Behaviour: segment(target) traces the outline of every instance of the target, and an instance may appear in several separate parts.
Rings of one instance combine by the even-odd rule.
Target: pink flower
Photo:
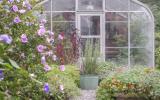
[[[44,27],[42,26],[41,26],[37,33],[39,36],[43,36],[44,35],[46,31]]]
[[[53,61],[56,61],[57,60],[57,56],[55,55],[53,55],[52,58]]]
[[[53,51],[51,50],[47,52],[47,55],[50,56],[53,54]]]
[[[14,5],[13,4],[12,9],[14,12],[18,12],[18,9],[17,5]]]
[[[20,12],[19,13],[23,14],[24,12],[25,14],[26,10],[22,9],[18,11]]]
[[[47,72],[51,70],[51,67],[47,64],[44,65],[44,70]]]
[[[42,58],[41,56],[41,64],[46,64],[46,59],[44,55]]]
[[[59,86],[60,91],[63,91],[64,90],[64,86],[62,85]]]
[[[52,36],[54,35],[54,32],[50,31],[48,31],[48,34]]]
[[[46,49],[46,46],[40,45],[37,46],[37,51],[40,53],[44,52],[44,49]]]
[[[60,71],[65,71],[65,66],[64,65],[60,65],[59,67]]]
[[[26,34],[22,34],[21,37],[21,42],[23,43],[27,43],[28,41],[27,35]]]
[[[40,23],[45,24],[47,23],[47,20],[45,19],[41,19]]]
[[[65,38],[60,34],[59,33],[58,38],[59,40],[63,40]]]

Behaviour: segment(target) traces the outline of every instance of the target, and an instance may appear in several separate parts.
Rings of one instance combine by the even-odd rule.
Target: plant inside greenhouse
[[[0,100],[160,100],[160,44],[160,0],[79,0],[0,0]]]

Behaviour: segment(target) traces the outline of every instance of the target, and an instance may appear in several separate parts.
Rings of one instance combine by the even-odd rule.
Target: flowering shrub
[[[159,100],[160,95],[156,95],[153,93],[157,93],[158,90],[159,92],[159,80],[156,79],[160,76],[160,72],[158,72],[152,69],[148,68],[136,67],[137,68],[130,69],[120,73],[115,73],[109,76],[101,82],[99,87],[97,91],[97,100],[111,100],[120,95],[122,95],[126,97],[143,97],[147,99],[154,100]],[[158,76],[155,76],[156,75]]]
[[[45,27],[46,19],[39,19],[33,14],[36,9],[37,8],[33,9],[35,4],[36,4],[36,0],[0,0],[0,21],[1,19],[0,28],[0,93],[1,97],[7,98],[26,99],[52,99],[60,96],[56,95],[53,96],[51,84],[48,83],[48,77],[44,75],[48,72],[52,71],[54,67],[50,65],[54,62],[60,64],[58,68],[62,74],[65,70],[65,68],[62,57],[59,57],[63,55],[56,55],[58,54],[63,54],[63,50],[60,45],[62,44],[64,38],[63,34],[59,34],[57,38],[53,33]],[[58,84],[59,90],[57,91],[64,95],[64,84]],[[55,39],[57,41],[58,45],[54,44]],[[60,50],[60,53],[55,52]],[[56,48],[53,47],[58,47]]]

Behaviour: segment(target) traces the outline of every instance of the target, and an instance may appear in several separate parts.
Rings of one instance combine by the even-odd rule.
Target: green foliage
[[[31,98],[35,100],[40,99],[46,99],[50,96],[47,97],[47,95],[44,95],[43,91],[42,84],[39,83],[31,79],[31,77],[30,77],[28,72],[22,69],[15,69],[7,70],[8,69],[4,70],[4,75],[5,77],[3,81],[0,81],[0,92],[2,96],[3,94],[3,97],[10,100],[10,99],[15,98],[17,100],[24,100],[31,99]]]
[[[138,66],[133,68],[132,68],[119,73],[115,72],[114,72],[107,77],[101,82],[99,87],[97,91],[97,100],[111,100],[115,97],[121,94],[122,95],[130,97],[130,96],[137,97],[143,97],[147,99],[154,100],[159,100],[160,96],[159,94],[160,88],[160,83],[158,78],[160,77],[160,72],[149,68],[146,68]]]
[[[57,65],[52,65],[55,67],[54,70],[53,70],[45,75],[47,76],[49,80],[48,79],[48,83],[52,85],[51,87],[53,87],[52,94],[53,92],[55,97],[58,95],[56,94],[60,94],[61,96],[61,98],[60,96],[61,100],[66,100],[70,97],[73,97],[79,95],[79,90],[78,86],[79,82],[79,71],[77,67],[73,65],[66,65],[66,70],[63,72],[62,72],[59,70]],[[64,90],[63,94],[60,90],[59,92],[59,86],[60,84],[64,84]]]
[[[97,74],[98,74],[100,79],[103,79],[109,76],[111,72],[113,72],[117,67],[115,63],[109,62],[103,62],[102,64],[102,62],[98,64],[99,67],[97,69]]]
[[[100,54],[99,53],[99,46],[97,42],[95,44],[93,40],[87,40],[86,45],[85,43],[84,53],[83,51],[84,58],[82,58],[82,64],[83,68],[82,69],[82,73],[80,74],[97,74],[96,69],[97,71],[98,65],[98,61],[97,61]]]

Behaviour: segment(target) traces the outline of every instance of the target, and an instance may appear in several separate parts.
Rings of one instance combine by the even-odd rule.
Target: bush
[[[136,68],[129,69],[123,72],[119,73],[115,73],[111,74],[105,79],[101,82],[99,87],[97,91],[97,100],[111,100],[115,97],[119,95],[130,96],[139,97],[143,97],[147,99],[155,100],[159,100],[160,95],[158,94],[160,90],[159,85],[160,87],[159,81],[156,79],[160,77],[160,72],[158,72],[152,69],[148,68],[138,67],[134,67]]]
[[[73,65],[66,65],[66,70],[63,72],[62,72],[59,70],[57,65],[52,65],[55,67],[53,71],[52,69],[52,71],[47,73],[46,76],[47,76],[49,80],[48,81],[49,85],[50,83],[54,89],[53,91],[52,89],[52,94],[53,92],[56,97],[57,94],[61,94],[61,97],[59,97],[63,100],[68,100],[68,98],[73,97],[79,95],[79,87],[78,89],[79,81],[79,71],[77,67]],[[60,90],[59,92],[59,86],[60,84],[64,84],[64,89],[63,94]]]

